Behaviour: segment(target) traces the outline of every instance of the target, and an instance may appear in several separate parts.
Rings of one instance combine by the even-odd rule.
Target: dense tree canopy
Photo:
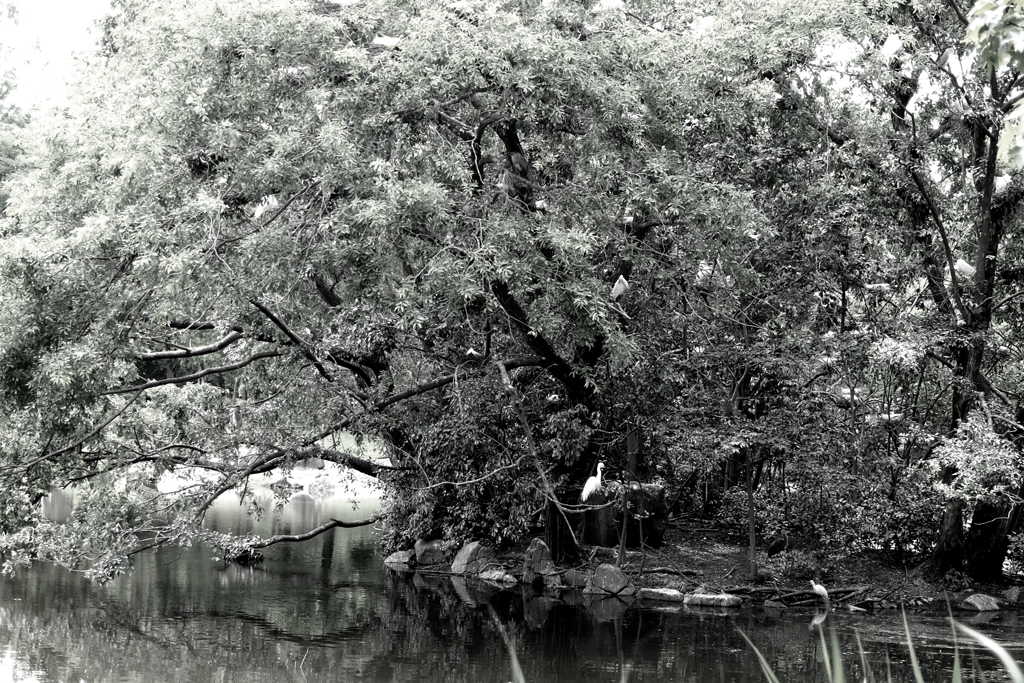
[[[964,511],[978,515],[967,540],[978,575],[1000,568],[1019,518],[1020,472],[1018,397],[1020,307],[1016,207],[1024,190],[999,148],[1005,113],[1019,100],[1016,66],[978,61],[962,42],[969,18],[956,3],[639,3],[595,8],[570,3],[121,1],[70,105],[35,122],[22,142],[29,158],[12,182],[0,246],[3,547],[10,565],[36,555],[109,576],[142,548],[206,537],[201,518],[216,497],[260,474],[316,456],[379,478],[386,488],[385,543],[438,532],[453,543],[475,537],[514,543],[538,526],[563,527],[583,481],[601,458],[619,479],[660,480],[679,511],[716,515],[739,530],[752,518],[764,533],[787,527],[832,557],[870,547],[932,558],[937,573],[960,569]],[[61,526],[40,519],[37,502],[51,489],[72,484],[79,493],[73,518]],[[179,474],[175,491],[150,485],[168,472]],[[994,537],[984,521],[1005,520]]]

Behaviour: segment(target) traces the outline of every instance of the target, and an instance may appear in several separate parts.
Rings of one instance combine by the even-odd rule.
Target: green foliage
[[[1018,4],[1007,0],[980,0],[971,8],[965,40],[975,51],[979,65],[999,71],[1013,70],[1019,72],[1024,65],[1024,17]],[[1024,112],[1019,103],[1005,114],[1007,134],[1003,143],[1004,150],[1009,160],[1019,167],[1024,159],[1024,143],[1021,138],[1024,131]]]
[[[1017,573],[1024,571],[1024,533],[1010,534],[1009,541],[1009,546],[1007,556],[1008,562],[1010,565],[1010,571],[1014,571]]]
[[[1023,474],[1018,450],[1007,440],[993,431],[993,425],[981,412],[975,412],[967,421],[960,424],[954,436],[945,440],[935,451],[935,459],[929,462],[934,469],[950,468],[958,472],[950,483],[942,485],[942,493],[948,497],[956,496],[969,502],[975,502],[980,499],[994,500],[1003,497],[1015,498],[1015,492],[1020,489]]]
[[[3,509],[26,510],[52,487],[89,482],[66,556],[112,574],[131,551],[113,520],[165,544],[191,541],[211,500],[258,474],[316,455],[374,472],[341,437],[379,446],[389,508],[384,543],[396,546],[423,534],[512,544],[533,528],[546,501],[539,467],[563,500],[573,500],[597,459],[621,469],[633,444],[642,479],[666,481],[671,500],[745,528],[745,467],[757,471],[756,514],[764,530],[791,528],[833,556],[870,547],[924,553],[940,502],[925,464],[950,422],[949,403],[968,405],[976,387],[1019,377],[1018,354],[992,355],[987,342],[1014,338],[1021,318],[1019,296],[993,308],[994,272],[953,284],[947,251],[984,265],[1001,253],[976,230],[980,151],[971,149],[970,117],[950,115],[961,86],[942,82],[928,41],[949,40],[962,29],[943,22],[926,41],[902,10],[805,2],[640,4],[626,12],[550,3],[139,2],[123,0],[67,109],[38,117],[11,144],[29,157],[7,184],[12,197],[0,233],[0,379]],[[1013,485],[1014,448],[969,420],[937,453],[960,468],[959,491],[975,500]],[[147,496],[131,471],[203,475],[178,490]],[[39,545],[33,514],[3,517],[11,548]],[[913,126],[890,103],[928,71],[936,86],[917,98]],[[971,71],[962,85],[974,101],[985,97],[983,79]],[[902,35],[898,50],[878,50],[896,26]],[[631,287],[614,301],[610,292],[621,276]],[[1010,420],[1007,407],[988,407],[995,421]],[[1004,240],[1019,241],[1014,222],[1005,222]],[[506,392],[497,363],[507,372],[516,395]]]

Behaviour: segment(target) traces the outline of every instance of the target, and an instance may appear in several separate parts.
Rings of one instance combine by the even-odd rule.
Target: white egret
[[[611,300],[616,300],[630,288],[628,281],[620,274],[613,287],[611,294]]]
[[[993,191],[993,197],[996,198],[1002,197],[1009,189],[1012,179],[1011,175],[1002,175],[994,178]]]
[[[812,579],[810,582],[812,589],[816,594],[822,598],[826,605],[829,603],[829,597],[828,592],[824,586],[820,584],[818,584]]]
[[[603,466],[603,462],[597,465],[597,472],[596,476],[591,476],[586,482],[581,497],[581,501],[585,501],[595,492],[601,488],[601,474]]]
[[[950,47],[943,51],[939,57],[936,61],[936,66],[941,69],[945,67],[948,62],[956,53],[955,49],[952,47]]]
[[[976,272],[976,268],[971,265],[963,259],[958,259],[955,264],[954,267],[957,273],[966,278],[972,278]]]

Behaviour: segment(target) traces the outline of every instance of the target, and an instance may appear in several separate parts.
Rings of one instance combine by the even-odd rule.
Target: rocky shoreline
[[[818,609],[822,607],[857,612],[904,608],[921,609],[945,607],[946,601],[922,597],[909,602],[898,602],[872,594],[870,586],[837,587],[830,589],[827,604],[815,591],[772,586],[736,586],[713,590],[698,584],[687,590],[669,586],[649,585],[665,582],[651,577],[669,574],[683,575],[688,572],[662,567],[651,567],[644,570],[628,565],[624,568],[607,562],[571,568],[559,567],[553,562],[549,548],[541,539],[535,537],[521,556],[500,556],[491,548],[478,540],[465,544],[451,561],[446,555],[440,541],[417,541],[413,548],[393,553],[384,560],[385,567],[399,573],[418,572],[473,579],[500,590],[526,585],[541,593],[552,594],[567,590],[579,590],[584,595],[600,598],[616,598],[629,603],[679,603],[690,606],[736,609],[752,605],[775,610],[790,608]],[[1024,608],[1024,588],[1015,585],[996,597],[980,591],[949,599],[950,606],[975,613]]]

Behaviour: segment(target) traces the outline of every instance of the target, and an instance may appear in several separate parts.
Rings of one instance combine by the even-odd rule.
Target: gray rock
[[[415,548],[416,561],[418,565],[432,565],[442,563],[446,561],[440,540],[427,541],[419,538],[415,543],[414,550]]]
[[[591,586],[593,590],[588,592],[595,593],[602,593],[610,595],[629,595],[635,592],[635,589],[627,590],[632,588],[629,583],[628,577],[618,568],[609,564],[601,564],[595,570]]]
[[[522,582],[531,585],[541,581],[546,588],[555,588],[563,586],[562,580],[552,560],[549,548],[541,539],[535,538],[531,542],[524,559]]]
[[[517,583],[517,579],[503,569],[499,568],[492,568],[483,570],[478,576],[480,580],[501,584],[508,585]]]
[[[688,605],[697,605],[721,607],[741,607],[742,601],[738,596],[726,594],[696,594],[690,594],[685,596],[684,603]]]
[[[1007,602],[1011,604],[1020,604],[1024,603],[1024,588],[1019,586],[1015,586],[1008,589],[1004,592],[1004,596]]]
[[[534,538],[531,542],[524,556],[523,575],[523,583],[532,583],[538,574],[543,574],[553,568],[553,564],[550,551],[547,545],[540,538]]]
[[[469,574],[478,574],[485,569],[487,565],[493,562],[495,558],[493,550],[479,542],[475,541],[462,546],[452,563],[451,572],[458,575]]]
[[[680,591],[668,588],[640,588],[637,594],[640,599],[669,602],[681,602],[684,598],[684,594]]]
[[[563,575],[563,581],[566,585],[578,588],[584,588],[588,585],[592,578],[592,573],[575,569],[568,569]]]
[[[409,567],[415,563],[415,550],[406,550],[404,551],[397,551],[388,556],[384,561],[385,565],[396,567]]]
[[[989,611],[996,611],[1000,609],[996,598],[984,594],[976,593],[966,598],[961,604],[961,608],[974,610],[982,612]]]

